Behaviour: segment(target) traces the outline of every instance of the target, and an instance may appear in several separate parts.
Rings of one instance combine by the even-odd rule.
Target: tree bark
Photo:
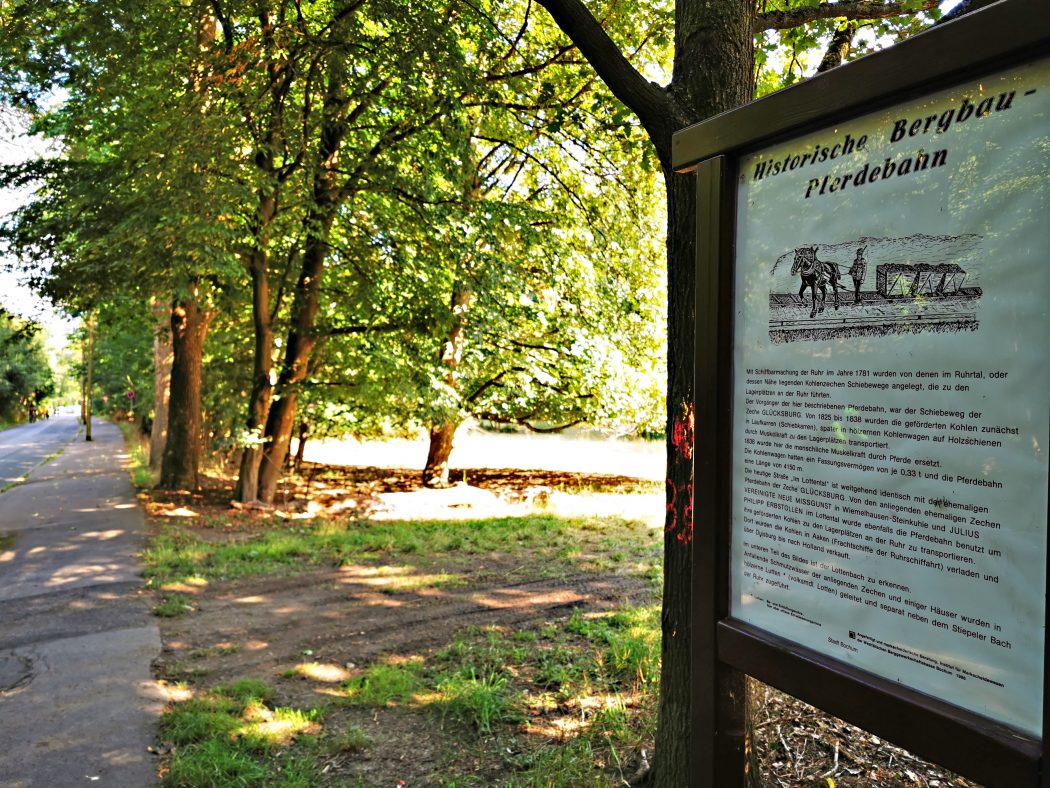
[[[692,503],[693,339],[695,268],[695,177],[675,174],[670,167],[671,135],[675,130],[751,101],[753,89],[755,6],[752,0],[697,0],[676,2],[673,79],[666,90],[647,82],[627,61],[579,0],[540,0],[618,98],[636,114],[649,135],[663,167],[667,187],[668,349],[667,436],[681,435],[683,439],[667,441],[667,511],[665,524],[661,691],[652,785],[678,788],[690,784],[692,675],[690,658]],[[719,679],[718,695],[723,707],[740,718],[727,720],[727,728],[738,733],[739,746],[744,746],[743,704],[734,701],[744,696],[744,676],[729,673]],[[743,775],[725,775],[730,781]]]
[[[157,472],[161,469],[163,453],[166,442],[172,361],[172,350],[170,316],[170,311],[162,308],[158,301],[153,304],[153,312],[157,322],[154,332],[154,416],[151,429],[149,466],[152,471]]]
[[[289,448],[296,412],[299,388],[308,373],[310,359],[316,340],[315,328],[321,280],[327,251],[327,241],[334,218],[335,209],[326,199],[319,202],[315,192],[315,203],[306,222],[315,230],[307,241],[301,273],[297,283],[293,305],[293,322],[286,341],[286,350],[277,384],[278,395],[272,403],[265,425],[263,452],[259,470],[258,497],[261,502],[272,503],[276,488]]]
[[[833,35],[820,64],[817,69],[817,73],[824,73],[843,64],[848,56],[858,29],[858,22],[849,21],[841,24]]]
[[[271,306],[269,275],[271,230],[278,213],[278,198],[280,185],[296,166],[279,175],[275,152],[286,142],[282,132],[284,125],[285,100],[296,76],[296,70],[283,62],[276,52],[275,25],[264,3],[257,10],[264,51],[269,53],[266,68],[273,87],[265,125],[256,145],[253,161],[265,181],[259,192],[256,213],[252,229],[253,247],[248,257],[248,268],[252,283],[252,306],[254,338],[253,382],[248,404],[245,425],[248,442],[242,453],[237,485],[234,494],[235,500],[246,502],[258,499],[259,471],[263,456],[263,434],[272,402],[273,388],[271,380],[274,350],[273,320],[280,303]],[[255,108],[250,104],[245,111],[246,121],[250,127]]]
[[[199,487],[199,467],[201,452],[201,374],[204,342],[212,315],[202,309],[195,293],[175,303],[171,313],[173,355],[168,418],[168,436],[163,454],[161,474],[158,489],[196,491]]]
[[[345,45],[339,43],[331,48],[326,64],[327,81],[315,166],[312,175],[312,195],[304,221],[305,236],[302,263],[292,305],[292,317],[274,399],[266,421],[263,452],[259,470],[258,499],[271,504],[289,448],[300,386],[307,375],[312,352],[317,339],[315,329],[320,290],[332,226],[341,205],[348,195],[340,186],[339,152],[351,122],[346,91],[347,67]],[[350,17],[341,15],[335,28],[341,28]],[[340,29],[333,31],[332,41],[341,41]]]
[[[85,442],[93,442],[92,431],[92,413],[93,407],[92,402],[93,380],[94,352],[95,324],[93,314],[89,314],[86,319],[87,337],[85,367],[86,368],[85,379],[84,412],[85,434]]]
[[[664,164],[667,187],[668,349],[668,379],[667,464],[668,508],[665,526],[663,624],[661,691],[655,763],[655,786],[684,786],[690,779],[690,699],[692,683],[690,651],[691,589],[693,521],[693,454],[704,449],[702,437],[695,447],[691,444],[693,415],[695,250],[697,234],[706,230],[696,226],[696,177],[675,174]],[[690,3],[677,3],[674,72],[671,91],[678,105],[696,122],[751,101],[754,64],[753,30],[755,5],[751,0],[702,0]],[[728,671],[718,678],[717,692],[725,730],[736,734],[735,746],[747,751],[744,712],[745,680],[742,674]],[[734,785],[744,775],[723,775],[721,784]],[[670,153],[670,138],[653,142]]]
[[[243,449],[234,499],[243,502],[257,500],[259,493],[259,474],[264,452],[263,433],[272,403],[272,375],[274,342],[271,313],[267,246],[268,242],[268,229],[276,213],[276,199],[270,194],[260,201],[255,230],[256,246],[249,258],[249,272],[251,276],[253,295],[252,309],[254,334],[253,385],[248,404],[248,413],[245,426],[250,443]]]
[[[449,483],[449,459],[453,445],[454,436],[459,424],[455,422],[444,422],[430,428],[428,453],[422,477],[424,486],[431,487],[447,487]]]
[[[300,473],[304,459],[305,447],[309,434],[309,424],[304,420],[300,420],[297,438],[297,448],[293,463],[293,468],[296,473]]]
[[[456,390],[456,371],[461,361],[466,341],[466,315],[473,297],[473,292],[459,281],[454,286],[451,301],[453,324],[443,345],[441,356],[441,364],[446,368],[445,382],[451,389]],[[423,485],[430,487],[446,487],[449,482],[449,460],[453,445],[454,435],[460,423],[459,419],[446,418],[439,423],[431,426],[429,433],[429,446],[427,459],[422,475]]]

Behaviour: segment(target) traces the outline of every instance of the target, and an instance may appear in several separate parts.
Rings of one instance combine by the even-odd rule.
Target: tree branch
[[[559,48],[555,53],[545,60],[541,62],[509,72],[499,73],[490,73],[485,75],[484,79],[489,82],[493,82],[509,80],[515,78],[535,74],[560,62],[565,55],[576,48],[572,45],[566,45]]]
[[[527,371],[522,367],[514,367],[512,368],[503,370],[493,377],[483,383],[471,394],[463,399],[465,403],[473,403],[479,399],[485,392],[494,387],[502,387],[506,384],[502,382],[506,375],[515,371],[522,372]]]
[[[544,434],[561,432],[584,422],[584,419],[580,418],[561,425],[549,427],[541,427],[534,425],[526,419],[521,420],[519,423],[530,431],[536,433]]]
[[[216,19],[222,28],[223,32],[224,51],[229,55],[235,43],[234,38],[234,29],[229,18],[224,12],[222,4],[219,0],[213,0],[210,4]]]
[[[833,35],[822,60],[817,69],[817,73],[823,73],[841,65],[848,57],[853,41],[858,29],[858,21],[848,21],[839,26]]]
[[[406,324],[380,324],[376,325],[364,325],[342,326],[333,327],[317,332],[321,336],[329,337],[355,335],[371,333],[381,333],[392,332],[402,330],[408,327]]]
[[[525,148],[496,138],[489,138],[478,134],[475,138],[491,143],[504,142],[510,147],[517,151],[525,158],[532,161],[554,179],[569,198],[582,210],[586,210],[584,202],[580,197],[562,178],[558,172],[539,159]]]
[[[873,0],[846,0],[842,2],[826,2],[816,6],[801,7],[787,11],[771,11],[757,14],[754,27],[756,33],[767,30],[795,28],[818,20],[841,19],[852,20],[879,19],[897,16],[912,15],[921,11],[933,10],[940,5],[941,0],[924,0],[918,9],[908,8],[905,2],[877,2]]]
[[[672,103],[665,89],[645,79],[630,63],[599,23],[580,0],[537,0],[547,10],[561,30],[569,37],[609,88],[613,95],[638,116],[642,123],[651,134],[658,134],[667,124],[672,113]]]

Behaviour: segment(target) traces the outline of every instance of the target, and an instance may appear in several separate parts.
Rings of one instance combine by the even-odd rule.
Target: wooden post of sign
[[[725,186],[726,157],[715,157],[701,163],[697,169],[697,258],[694,350],[695,432],[693,509],[694,521],[692,592],[692,720],[696,746],[691,755],[691,785],[709,788],[742,788],[747,781],[746,676],[717,659],[717,623],[728,614],[728,561],[729,513],[727,489],[729,469],[722,460],[728,447],[730,420],[729,355],[720,327],[727,306],[720,279],[732,228]]]
[[[1050,788],[1050,736],[1046,735],[1050,727],[1050,642],[1044,641],[1043,668],[1043,720],[1041,742],[1039,782],[1040,788]],[[1044,592],[1048,598],[1045,613],[1044,633],[1050,633],[1050,577],[1046,581],[1047,590]],[[1050,568],[1050,540],[1048,538],[1046,566]],[[1048,513],[1047,522],[1050,523],[1050,500],[1048,500]]]

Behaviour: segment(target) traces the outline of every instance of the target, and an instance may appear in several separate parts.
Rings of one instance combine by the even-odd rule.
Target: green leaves
[[[18,319],[0,307],[0,421],[13,421],[26,415],[30,404],[36,405],[54,392],[54,379],[39,334],[39,326],[32,322]]]

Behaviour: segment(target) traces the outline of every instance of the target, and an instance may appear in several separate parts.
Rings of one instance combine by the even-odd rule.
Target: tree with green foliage
[[[449,456],[456,427],[466,417],[549,432],[584,422],[608,425],[634,417],[636,429],[650,426],[662,394],[649,387],[649,399],[631,397],[660,374],[662,343],[659,333],[662,287],[653,214],[656,180],[653,168],[627,168],[625,163],[646,157],[643,141],[608,112],[615,102],[548,21],[534,18],[530,3],[488,3],[469,20],[475,46],[468,65],[480,77],[460,99],[460,167],[448,178],[454,191],[427,217],[434,237],[421,245],[429,259],[443,260],[435,285],[444,294],[430,364],[422,365],[421,412],[429,415],[430,448],[423,473],[424,483],[447,483]]]
[[[141,433],[148,434],[153,408],[153,370],[152,359],[153,327],[149,305],[138,301],[114,299],[97,305],[93,315],[95,336],[93,343],[93,411],[133,421]]]
[[[649,221],[656,175],[653,167],[628,176],[622,166],[644,143],[624,122],[610,122],[607,110],[614,101],[547,23],[550,40],[535,40],[536,16],[527,2],[458,8],[452,22],[458,31],[457,50],[447,48],[445,80],[447,111],[433,124],[440,134],[424,133],[403,140],[398,161],[380,160],[348,219],[337,217],[328,240],[331,262],[320,285],[320,301],[334,307],[315,324],[320,357],[299,386],[298,397],[310,399],[320,429],[427,428],[432,439],[424,479],[442,483],[455,426],[467,416],[541,429],[560,428],[583,420],[647,425],[662,395],[654,382],[639,396],[637,379],[658,381],[662,341],[658,327],[662,285],[655,248],[660,231]],[[505,20],[518,32],[503,33]]]
[[[386,376],[409,381],[411,418],[389,397],[354,397],[359,419],[431,426],[448,453],[453,425],[467,414],[544,428],[590,419],[612,420],[627,402],[643,422],[654,398],[629,396],[629,379],[658,369],[659,336],[652,331],[662,291],[650,250],[638,256],[649,228],[639,221],[654,185],[652,167],[635,179],[622,176],[622,164],[641,143],[628,124],[606,116],[614,101],[547,24],[547,39],[537,41],[534,10],[526,3],[422,9],[394,0],[372,4],[194,2],[172,10],[146,0],[65,9],[54,3],[11,5],[6,25],[10,43],[0,54],[18,75],[8,89],[66,149],[59,160],[35,163],[12,177],[42,182],[37,198],[11,225],[16,246],[52,297],[75,308],[91,309],[120,281],[136,299],[170,299],[174,352],[170,412],[180,417],[170,426],[161,486],[195,487],[204,336],[217,319],[244,326],[239,316],[249,309],[254,362],[242,429],[208,426],[209,435],[243,447],[237,495],[244,500],[272,498],[310,371],[325,368],[312,354],[320,343],[329,359],[356,357],[355,370],[331,368],[329,378],[352,377],[363,367],[382,366],[393,341],[406,365]],[[211,416],[224,424],[240,390],[221,384],[209,393]],[[468,350],[451,371],[444,348],[452,334],[464,339],[470,326]],[[68,96],[58,106],[45,108],[49,87],[61,81]],[[237,340],[232,337],[212,358],[237,359]],[[620,207],[615,222],[603,203]],[[132,32],[116,22],[136,18]],[[214,395],[231,394],[221,408]],[[638,352],[621,353],[628,340]]]
[[[169,436],[161,473],[161,485],[172,488],[196,488],[200,449],[199,371],[201,350],[218,284],[240,272],[227,248],[234,233],[226,215],[241,187],[215,170],[215,141],[224,137],[208,112],[198,52],[205,34],[192,7],[160,14],[153,3],[124,0],[108,4],[14,3],[4,9],[5,36],[0,59],[13,77],[8,96],[34,116],[34,130],[60,140],[63,155],[10,170],[7,181],[37,185],[36,198],[8,223],[7,234],[24,265],[31,267],[40,290],[73,311],[88,312],[118,289],[145,302],[157,295],[172,305],[176,367],[169,416]],[[63,101],[54,103],[53,92],[60,85]]]
[[[38,410],[46,399],[54,393],[53,375],[39,335],[40,326],[34,322],[20,319],[0,307],[0,420],[8,422],[18,421],[27,417],[30,407]]]
[[[744,677],[732,673],[716,676],[694,676],[690,669],[690,628],[693,432],[693,311],[696,195],[693,178],[675,173],[671,165],[671,136],[676,131],[753,100],[757,90],[772,90],[801,77],[802,54],[820,45],[836,47],[840,60],[892,37],[904,37],[923,28],[939,15],[937,2],[861,0],[816,3],[811,0],[731,0],[677,0],[663,12],[673,18],[673,61],[667,85],[661,86],[647,76],[648,63],[631,54],[641,36],[619,41],[606,30],[605,19],[635,10],[597,4],[590,8],[581,0],[538,0],[617,98],[631,111],[654,147],[666,183],[667,225],[668,317],[668,507],[665,541],[661,699],[655,759],[648,780],[659,786],[683,786],[690,780],[690,692],[694,682],[708,682],[715,697],[745,697]],[[834,36],[841,26],[856,23],[874,31],[873,44],[853,48],[851,36]],[[745,748],[746,720],[729,723],[742,733],[736,745]],[[776,76],[773,67],[780,61],[789,65]],[[727,784],[738,782],[739,775],[723,775]]]

